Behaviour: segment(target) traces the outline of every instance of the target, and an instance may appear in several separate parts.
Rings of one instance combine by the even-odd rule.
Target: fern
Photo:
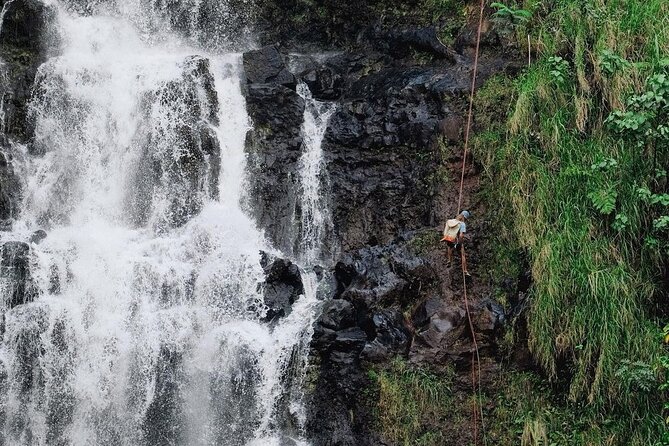
[[[618,195],[616,191],[611,189],[605,190],[599,190],[589,193],[588,195],[593,205],[601,214],[608,215],[612,213],[615,208],[617,197]]]

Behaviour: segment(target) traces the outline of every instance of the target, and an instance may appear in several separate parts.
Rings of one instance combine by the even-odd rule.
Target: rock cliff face
[[[335,27],[341,33],[325,36],[310,28],[303,34],[289,36],[282,30],[290,25],[280,22],[272,36],[278,37],[284,46],[270,46],[244,55],[247,74],[247,107],[254,124],[248,142],[252,207],[260,223],[278,247],[288,247],[294,242],[285,231],[296,216],[296,181],[301,143],[300,127],[304,104],[295,90],[296,81],[306,83],[316,99],[337,103],[323,140],[326,177],[322,185],[329,199],[338,253],[330,269],[336,283],[315,326],[311,351],[314,378],[309,395],[308,433],[317,445],[351,445],[382,444],[375,430],[369,391],[372,384],[367,374],[369,367],[381,367],[398,357],[434,370],[455,369],[465,383],[475,352],[475,335],[487,380],[497,371],[497,340],[506,319],[505,311],[492,297],[484,272],[476,266],[485,253],[485,222],[475,219],[485,210],[475,196],[479,181],[476,162],[468,159],[463,203],[475,216],[468,226],[473,237],[468,249],[474,281],[469,285],[472,334],[463,302],[459,260],[451,271],[445,266],[445,248],[438,243],[442,222],[456,213],[467,99],[471,81],[473,36],[471,23],[464,23],[451,48],[441,44],[432,27],[384,28],[365,25],[355,19]],[[505,55],[495,30],[486,31],[479,75],[479,85],[496,72],[517,70],[518,65]],[[306,43],[320,55],[295,55]],[[374,16],[374,6],[364,4],[360,14]],[[416,63],[415,54],[425,54],[429,63]]]
[[[374,426],[368,367],[382,367],[396,357],[437,370],[452,368],[461,376],[469,376],[475,339],[489,377],[497,370],[497,337],[507,317],[486,285],[485,272],[477,267],[485,249],[485,222],[476,219],[485,209],[475,196],[479,178],[475,161],[467,162],[464,203],[474,217],[468,226],[473,238],[468,250],[474,278],[470,288],[472,334],[463,301],[457,257],[452,271],[445,266],[445,252],[438,242],[442,222],[456,213],[464,127],[472,67],[472,23],[462,22],[450,47],[441,42],[434,26],[408,23],[398,28],[377,25],[381,2],[345,2],[324,2],[322,14],[300,29],[295,21],[304,5],[297,0],[289,5],[265,0],[260,3],[260,42],[280,42],[244,54],[246,105],[254,127],[247,134],[248,180],[248,208],[277,248],[293,252],[296,242],[292,228],[300,212],[298,200],[298,164],[303,144],[301,129],[306,102],[297,92],[298,82],[305,82],[315,98],[337,104],[323,140],[325,171],[322,187],[330,208],[334,232],[325,271],[319,270],[321,280],[333,279],[320,316],[314,324],[306,430],[316,445],[352,445],[383,444]],[[0,55],[8,62],[3,80],[4,129],[11,138],[28,144],[28,149],[39,154],[39,145],[32,144],[27,105],[37,68],[54,42],[44,31],[53,12],[36,0],[16,0],[0,33]],[[221,151],[207,125],[218,118],[195,102],[187,112],[194,120],[184,119],[179,149],[185,156],[166,164],[164,159],[146,159],[141,167],[147,175],[186,182],[183,189],[216,196],[216,164]],[[147,430],[155,441],[167,431],[174,442],[179,439],[178,389],[174,386],[183,364],[178,352],[163,348],[154,404],[148,409]],[[296,266],[288,260],[265,257],[263,287],[268,323],[287,314],[305,288]],[[0,279],[13,287],[5,302],[10,308],[35,299],[29,270],[30,244],[15,242],[2,245]],[[0,152],[0,225],[7,230],[16,214],[21,185],[13,170],[11,149],[3,141]],[[184,82],[156,94],[196,97],[211,90],[206,59],[195,58],[184,63]],[[485,33],[478,83],[499,72],[517,70],[517,65],[503,53],[499,38],[492,28]],[[167,225],[178,226],[201,206],[196,195],[173,198]],[[25,352],[26,390],[30,387],[33,352]],[[10,334],[19,340],[45,331],[36,317],[34,332]],[[140,190],[138,203],[150,203],[150,192]],[[146,219],[147,210],[135,209],[138,220]],[[244,382],[237,383],[233,391],[243,392]],[[212,109],[218,98],[206,98]],[[401,7],[418,6],[414,0]],[[234,413],[223,415],[234,421]]]

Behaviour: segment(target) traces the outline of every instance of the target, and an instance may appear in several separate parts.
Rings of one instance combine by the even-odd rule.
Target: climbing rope
[[[475,354],[472,357],[472,385],[474,394],[473,409],[473,442],[474,446],[478,446],[478,418],[480,413],[482,436],[485,444],[485,430],[483,414],[483,406],[479,407],[477,399],[481,400],[481,371],[479,351],[471,315],[469,305],[467,293],[465,262],[465,253],[464,244],[461,246],[463,290],[464,301],[466,313],[473,341]],[[476,42],[475,54],[469,102],[468,115],[465,130],[465,140],[461,173],[458,203],[458,216],[461,211],[466,163],[469,145],[469,141],[473,109],[474,96],[476,85],[478,62],[485,4],[485,0],[481,0],[480,4],[479,19]]]

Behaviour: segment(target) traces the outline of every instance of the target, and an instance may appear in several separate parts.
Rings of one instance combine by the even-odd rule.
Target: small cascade
[[[3,5],[1,10],[0,11],[0,33],[1,33],[4,22],[5,17],[11,5],[16,0],[6,0]]]
[[[321,191],[324,181],[322,173],[323,161],[322,143],[330,116],[335,112],[336,104],[324,102],[314,99],[306,83],[300,82],[297,87],[297,92],[305,101],[304,121],[302,126],[303,146],[303,153],[300,159],[300,207],[301,211],[300,228],[298,239],[298,255],[304,264],[313,266],[321,261],[322,249],[326,235],[331,227],[331,223],[327,205],[323,198]]]

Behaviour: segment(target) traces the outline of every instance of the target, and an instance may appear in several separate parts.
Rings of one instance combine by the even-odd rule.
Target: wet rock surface
[[[267,311],[265,318],[268,322],[284,316],[290,313],[292,305],[304,292],[304,287],[299,269],[297,265],[286,259],[275,259],[271,260],[267,254],[263,253],[262,266],[266,275],[265,282],[261,285],[265,304]]]
[[[297,165],[302,152],[302,139],[301,130],[305,105],[304,101],[295,90],[294,79],[288,71],[283,54],[279,55],[275,47],[268,47],[256,52],[246,53],[244,57],[244,66],[252,72],[247,74],[246,96],[247,110],[254,126],[247,135],[246,151],[248,155],[249,207],[260,226],[264,228],[276,247],[288,252],[293,252],[295,241],[292,232],[297,206],[298,176]]]
[[[6,231],[11,229],[14,220],[17,218],[19,211],[18,205],[21,197],[21,185],[18,177],[15,173],[13,165],[12,148],[7,144],[3,144],[3,148],[0,152],[0,230]]]
[[[146,142],[143,156],[136,167],[136,184],[130,198],[131,213],[136,224],[145,224],[155,206],[155,200],[161,198],[167,201],[165,212],[160,224],[168,228],[181,226],[200,210],[206,198],[218,198],[221,149],[213,128],[218,122],[218,99],[209,60],[198,56],[192,56],[184,59],[181,78],[169,82],[160,90],[147,95],[143,108],[149,121],[155,115],[171,116],[169,123],[153,122],[145,127],[153,130],[142,137]]]
[[[31,123],[28,117],[28,104],[30,100],[32,87],[40,64],[44,62],[57,43],[56,35],[51,30],[50,24],[54,22],[56,14],[55,9],[38,0],[15,0],[8,6],[0,34],[0,56],[5,64],[0,69],[0,85],[5,114],[3,128],[9,137],[25,142],[29,141],[32,135]]]
[[[411,248],[412,238],[398,239],[384,246],[366,247],[343,256],[333,269],[338,286],[335,298],[324,303],[323,310],[315,325],[312,343],[313,362],[318,364],[319,373],[314,392],[310,393],[308,430],[316,437],[316,444],[333,444],[352,445],[377,444],[373,432],[369,431],[367,424],[371,422],[368,403],[361,395],[371,384],[366,373],[371,364],[382,367],[394,358],[400,357],[415,365],[436,370],[454,369],[468,375],[475,348],[464,304],[458,297],[456,290],[444,292],[441,274],[429,260],[417,255]],[[475,299],[470,308],[477,344],[482,358],[495,358],[499,333],[505,322],[505,312],[494,300]],[[485,368],[493,375],[497,369],[493,362]]]
[[[6,307],[10,309],[20,305],[34,301],[38,294],[37,288],[34,284],[30,269],[31,255],[30,247],[27,243],[15,241],[4,242],[0,248],[0,279],[3,283],[4,297]]]
[[[284,36],[280,22],[273,35],[296,50],[273,46],[245,55],[248,109],[255,126],[247,140],[253,196],[251,207],[270,240],[279,248],[292,248],[292,241],[284,228],[293,226],[298,209],[295,179],[299,173],[300,133],[304,104],[294,92],[289,71],[308,86],[315,99],[334,102],[337,107],[328,124],[322,146],[327,179],[325,183],[336,240],[340,249],[331,269],[335,282],[333,299],[326,301],[315,326],[310,352],[316,376],[308,396],[307,432],[316,445],[353,445],[384,444],[374,435],[370,402],[363,396],[372,384],[366,372],[371,367],[384,367],[398,356],[416,366],[441,371],[452,368],[467,377],[476,345],[491,377],[497,369],[498,338],[507,317],[478,276],[473,279],[469,309],[473,334],[464,304],[458,270],[446,269],[445,253],[438,244],[438,231],[444,219],[456,212],[457,192],[454,180],[462,163],[461,149],[472,70],[472,40],[470,23],[465,25],[451,47],[443,44],[433,26],[382,27],[370,20],[362,26],[360,16],[373,15],[376,5],[366,4],[359,7],[359,14],[327,37],[311,27],[296,36]],[[501,41],[486,24],[478,80],[479,85],[497,72],[515,72],[520,65],[497,50]],[[474,163],[465,176],[465,205],[475,207],[475,200],[466,198],[476,190],[478,173]],[[484,243],[477,236],[469,246],[472,264],[479,264]],[[355,42],[342,50],[333,44],[347,26],[351,27],[350,36]],[[328,41],[310,55],[300,54],[303,40]],[[413,58],[417,53],[427,56],[429,63],[417,64]],[[472,225],[473,232],[484,231],[485,222]],[[350,8],[345,4],[337,14],[345,15]]]

